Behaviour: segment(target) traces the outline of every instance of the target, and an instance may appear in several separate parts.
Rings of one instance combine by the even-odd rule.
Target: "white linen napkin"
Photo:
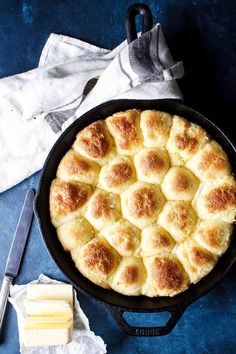
[[[66,345],[33,347],[25,347],[23,343],[23,331],[25,311],[23,303],[26,296],[26,285],[15,285],[11,287],[9,300],[16,311],[17,315],[20,349],[21,354],[75,354],[101,354],[106,353],[106,346],[101,337],[95,335],[90,329],[88,319],[82,310],[75,294],[74,309],[74,317],[73,338],[71,342]],[[41,274],[38,279],[29,283],[55,284],[62,283]]]
[[[174,62],[172,58],[159,24],[156,24],[152,30],[144,34],[128,45],[125,41],[112,51],[91,45],[80,40],[61,35],[51,34],[41,54],[38,68],[10,77],[0,79],[0,192],[10,188],[35,172],[41,169],[48,153],[53,144],[65,128],[87,111],[100,103],[114,99],[124,98],[141,99],[150,99],[165,98],[182,99],[182,95],[176,82],[184,73],[182,62]]]

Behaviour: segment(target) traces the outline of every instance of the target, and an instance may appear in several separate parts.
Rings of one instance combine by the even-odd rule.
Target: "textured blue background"
[[[198,0],[150,0],[145,2],[150,6],[154,16],[154,20],[162,23],[165,34],[175,59],[184,61],[186,73],[185,77],[180,84],[187,104],[203,113],[218,123],[236,141],[233,127],[236,107],[235,94],[236,70],[235,66],[236,50],[236,1]],[[133,1],[122,0],[118,1],[52,0],[18,0],[0,0],[0,77],[22,72],[36,67],[44,44],[51,32],[71,35],[104,47],[112,48],[121,42],[125,36],[123,18],[127,8]],[[127,336],[120,330],[104,307],[90,298],[79,293],[80,304],[90,320],[91,327],[97,335],[101,335],[108,346],[108,354],[149,353],[174,354],[178,353],[199,354],[207,353],[232,354],[236,352],[236,299],[235,264],[222,282],[213,289],[209,294],[190,306],[170,335],[157,338],[137,338]],[[39,173],[30,178],[12,189],[0,195],[0,278],[2,278],[5,262],[26,190],[30,187],[37,188]],[[65,279],[49,256],[42,242],[36,220],[34,220],[26,252],[17,283],[25,283],[37,277],[42,272],[58,279]],[[16,316],[13,310],[9,305],[4,333],[4,340],[0,345],[0,353],[14,354],[19,352]],[[160,314],[139,315],[128,316],[131,323],[153,325],[159,320]]]

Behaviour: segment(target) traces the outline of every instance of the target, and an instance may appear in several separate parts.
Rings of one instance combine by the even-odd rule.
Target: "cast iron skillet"
[[[159,336],[168,334],[174,327],[182,315],[185,309],[193,302],[208,292],[214,285],[220,281],[230,268],[236,259],[236,238],[233,236],[230,246],[210,274],[194,285],[192,285],[184,292],[172,298],[166,297],[150,298],[143,296],[133,297],[125,296],[111,290],[106,290],[97,286],[81,275],[76,268],[69,254],[64,251],[57,237],[56,231],[50,221],[49,206],[49,192],[51,181],[55,178],[58,165],[62,158],[69,149],[74,141],[77,133],[82,129],[88,125],[99,119],[103,119],[115,112],[131,108],[135,108],[143,110],[148,109],[155,109],[182,116],[193,122],[198,124],[204,128],[223,148],[226,151],[234,171],[236,171],[236,148],[223,132],[223,131],[212,122],[199,113],[188,107],[176,100],[170,99],[164,99],[160,100],[114,100],[98,106],[86,113],[77,120],[62,134],[53,147],[50,152],[42,170],[40,182],[35,204],[35,209],[39,222],[44,241],[51,256],[62,271],[70,280],[76,289],[100,301],[107,307],[118,324],[127,334],[138,336]],[[166,311],[170,313],[170,317],[164,326],[152,327],[140,327],[130,326],[123,317],[124,311],[133,312],[161,312]],[[143,23],[145,32],[150,29],[152,16],[149,9],[145,5],[135,4],[128,11],[126,27],[128,31],[128,37],[130,41],[134,39],[136,35],[134,20],[135,15],[138,13],[146,15],[146,19]],[[149,18],[150,21],[145,21]]]

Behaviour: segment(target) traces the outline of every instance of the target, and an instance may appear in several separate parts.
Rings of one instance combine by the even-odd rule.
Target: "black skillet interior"
[[[111,311],[113,316],[124,329],[127,333],[135,335],[157,335],[166,334],[172,329],[186,307],[191,303],[210,290],[226,273],[236,259],[236,239],[233,239],[229,248],[226,253],[222,256],[216,266],[210,274],[184,292],[172,298],[167,297],[149,298],[144,296],[130,297],[119,294],[111,290],[106,290],[97,286],[82,276],[75,266],[69,255],[63,249],[57,238],[56,232],[50,221],[49,206],[49,192],[51,181],[55,178],[57,167],[61,159],[69,149],[73,143],[78,132],[86,126],[99,119],[103,119],[115,112],[131,108],[135,108],[143,110],[148,109],[155,109],[164,111],[182,116],[202,126],[215,140],[219,142],[228,155],[234,171],[236,171],[236,152],[235,148],[221,130],[205,117],[181,103],[177,101],[168,99],[162,100],[122,100],[110,101],[95,108],[85,114],[77,120],[62,134],[53,147],[45,163],[42,173],[38,193],[35,204],[35,210],[37,214],[45,244],[52,257],[63,272],[71,281],[77,289],[105,303]],[[124,323],[121,315],[124,310],[140,312],[168,311],[173,314],[170,320],[169,327],[162,331],[158,331],[147,329],[138,330],[133,327],[128,327]]]

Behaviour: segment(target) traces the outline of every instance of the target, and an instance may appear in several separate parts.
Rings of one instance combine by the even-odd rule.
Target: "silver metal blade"
[[[22,209],[21,213],[15,233],[9,253],[8,257],[5,271],[5,275],[14,278],[16,277],[19,269],[22,257],[25,247],[33,215],[33,203],[35,194],[33,189],[29,189],[27,192]]]

